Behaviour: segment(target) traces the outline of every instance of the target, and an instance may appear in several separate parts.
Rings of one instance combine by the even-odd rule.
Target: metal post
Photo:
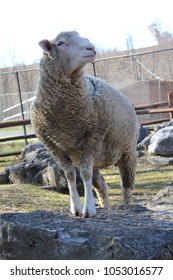
[[[92,63],[94,76],[97,77],[96,72],[95,63],[94,62]]]
[[[25,119],[24,114],[23,106],[22,102],[22,98],[20,84],[18,72],[16,70],[15,75],[16,73],[16,78],[18,90],[20,103],[22,117],[23,121]],[[23,125],[23,128],[25,139],[26,146],[28,143],[27,138],[26,127],[27,126]]]
[[[171,93],[168,93],[168,103],[169,107],[173,107],[173,92],[169,92]],[[173,112],[171,112],[169,113],[170,121],[172,121],[173,119]]]

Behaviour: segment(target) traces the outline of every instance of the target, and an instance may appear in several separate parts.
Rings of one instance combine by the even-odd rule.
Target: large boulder
[[[45,149],[45,146],[40,142],[34,142],[36,143],[31,143],[25,146],[23,150],[22,151],[22,158],[25,158],[25,156],[33,151],[37,150],[38,149],[42,149],[40,148]]]
[[[159,192],[152,201],[144,204],[146,205],[113,206],[109,209],[98,209],[96,217],[91,219],[81,218],[74,218],[65,210],[61,210],[54,212],[39,211],[28,213],[10,213],[0,215],[0,258],[5,259],[17,260],[40,259],[51,260],[55,259],[60,260],[80,260],[78,259],[89,260],[149,260],[173,260],[173,185]]]
[[[162,156],[156,155],[158,156],[149,156],[147,159],[150,164],[160,166],[164,166],[173,165],[173,155],[172,157],[168,157]]]
[[[36,184],[47,187],[49,186],[55,189],[61,193],[69,193],[68,185],[65,176],[64,172],[45,147],[42,143],[38,142],[39,143],[32,143],[26,146],[22,152],[22,156],[23,160],[21,162],[5,168],[5,171],[0,174],[0,184],[10,183],[19,184],[27,183]],[[76,167],[77,175],[77,184],[78,192],[83,196],[84,190],[82,180],[79,173],[79,171]]]
[[[9,180],[7,173],[4,171],[2,172],[0,172],[0,185],[3,184],[8,184]]]
[[[139,132],[138,141],[137,142],[139,143],[148,136],[150,135],[150,130],[146,127],[144,127],[144,126],[140,124],[139,127]]]
[[[173,126],[168,126],[170,127],[166,127],[159,130],[155,133],[153,135],[150,140],[150,144],[148,147],[148,153],[151,155],[155,155],[168,156],[173,156]]]
[[[154,197],[151,201],[147,202],[146,203],[147,208],[152,209],[159,211],[159,213],[163,215],[164,214],[172,217],[173,219],[173,183],[172,181],[172,185],[168,186],[163,189],[160,190]]]

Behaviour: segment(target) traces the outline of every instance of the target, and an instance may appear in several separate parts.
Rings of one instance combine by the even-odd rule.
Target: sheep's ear
[[[49,40],[43,39],[45,40],[43,40],[38,43],[41,48],[46,52],[50,52],[52,47],[52,46]]]

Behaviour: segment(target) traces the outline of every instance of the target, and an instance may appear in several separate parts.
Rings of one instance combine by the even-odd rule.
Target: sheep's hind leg
[[[76,183],[76,171],[74,167],[72,166],[71,165],[71,169],[67,171],[65,171],[65,175],[67,180],[70,194],[70,206],[71,212],[73,216],[82,216],[82,208],[79,195],[77,190]]]
[[[89,167],[84,166],[80,167],[80,174],[83,181],[85,193],[84,205],[83,210],[83,216],[86,217],[90,217],[90,218],[95,216],[96,215],[95,202],[95,201],[92,189],[92,184],[93,166],[91,165],[87,166]]]
[[[94,189],[97,195],[99,202],[100,206],[103,208],[108,208],[109,206],[109,202],[108,195],[107,191],[108,187],[104,179],[100,173],[99,170],[99,168],[94,168],[93,171],[93,183]]]
[[[130,204],[132,201],[132,192],[135,179],[136,167],[136,152],[135,152],[131,154],[126,154],[122,156],[122,157],[117,163],[117,165],[119,169],[121,177],[122,195],[124,204]]]

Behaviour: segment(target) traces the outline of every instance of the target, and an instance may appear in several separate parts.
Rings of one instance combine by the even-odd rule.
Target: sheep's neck
[[[46,77],[41,74],[38,90],[38,95],[37,102],[40,103],[40,109],[43,108],[43,112],[46,112],[46,118],[50,119],[52,124],[56,123],[56,130],[60,133],[58,134],[65,133],[71,135],[68,137],[72,137],[71,133],[77,129],[80,133],[84,134],[90,130],[90,126],[94,124],[94,110],[92,97],[89,90],[89,82],[86,76],[74,77],[61,77],[61,79],[56,80],[52,77]],[[82,117],[83,121],[79,122]],[[62,124],[63,122],[63,126],[58,124]],[[63,132],[61,131],[63,127]]]
[[[51,95],[56,99],[60,98],[62,100],[63,98],[65,102],[68,97],[68,101],[68,103],[70,98],[74,99],[78,99],[82,98],[82,99],[87,96],[88,88],[88,82],[84,74],[80,73],[82,74],[78,76],[70,76],[63,74],[65,75],[58,75],[49,71],[43,71],[40,76],[40,80],[39,82],[41,93],[43,92],[47,93]]]

